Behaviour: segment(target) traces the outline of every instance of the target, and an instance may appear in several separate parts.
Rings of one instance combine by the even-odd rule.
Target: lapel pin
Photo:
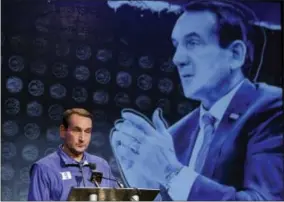
[[[230,119],[236,120],[241,116],[239,114],[235,113],[231,113],[229,116]]]

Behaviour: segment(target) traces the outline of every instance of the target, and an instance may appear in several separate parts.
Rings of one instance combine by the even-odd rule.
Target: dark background
[[[2,65],[1,80],[2,108],[1,112],[2,120],[1,136],[2,138],[1,165],[2,200],[26,200],[29,180],[28,170],[32,163],[55,150],[60,143],[58,129],[64,109],[74,107],[83,107],[91,111],[94,116],[94,133],[92,142],[89,148],[89,152],[103,157],[109,161],[115,175],[119,177],[118,170],[109,145],[109,132],[115,120],[119,118],[121,109],[127,107],[136,109],[150,117],[155,108],[159,106],[164,109],[165,117],[170,124],[174,122],[195,108],[200,103],[184,98],[176,70],[171,61],[173,51],[170,40],[171,30],[178,15],[164,11],[157,13],[147,10],[141,10],[128,6],[123,6],[115,11],[107,5],[106,1],[100,0],[93,1],[27,0],[2,0],[1,21],[1,59]],[[264,56],[259,81],[279,86],[282,86],[283,71],[282,30],[265,29],[267,36],[267,46]],[[281,4],[276,2],[254,2],[245,3],[255,11],[260,20],[281,26]],[[257,34],[254,38],[256,43],[255,60],[255,67],[259,64],[261,48],[263,44],[263,36],[256,26]],[[172,3],[182,3],[187,1],[172,1]],[[121,77],[121,72],[129,73]],[[257,72],[254,67],[253,73]]]

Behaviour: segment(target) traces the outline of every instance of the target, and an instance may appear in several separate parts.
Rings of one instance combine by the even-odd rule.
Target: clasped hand
[[[152,119],[152,123],[144,116],[133,110],[122,110],[122,119],[117,121],[114,128],[111,133],[111,145],[117,159],[130,186],[137,187],[154,188],[153,186],[157,187],[161,185],[166,185],[172,172],[179,170],[182,166],[176,157],[172,137],[168,132],[167,127],[163,118],[161,109],[157,109],[153,114]]]

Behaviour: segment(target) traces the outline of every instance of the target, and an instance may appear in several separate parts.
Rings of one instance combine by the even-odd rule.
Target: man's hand
[[[111,142],[115,154],[121,166],[125,176],[130,185],[132,186],[147,187],[141,182],[146,180],[148,185],[154,186],[161,185],[165,186],[171,178],[173,173],[178,171],[183,167],[177,159],[175,154],[173,141],[171,136],[166,129],[166,125],[163,119],[161,109],[156,109],[152,117],[153,127],[149,121],[147,121],[145,117],[136,112],[128,110],[122,112],[122,120],[119,120],[115,125],[115,130],[112,131]]]

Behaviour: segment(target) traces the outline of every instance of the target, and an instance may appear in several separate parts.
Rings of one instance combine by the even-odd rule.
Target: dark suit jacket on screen
[[[246,79],[233,98],[222,119],[216,131],[201,175],[197,177],[189,194],[188,200],[284,200],[284,166],[283,142],[284,126],[282,93],[281,89],[262,83],[254,84]],[[184,165],[188,165],[196,138],[198,132],[199,108],[198,108],[173,125],[169,130],[173,136],[177,157]]]

